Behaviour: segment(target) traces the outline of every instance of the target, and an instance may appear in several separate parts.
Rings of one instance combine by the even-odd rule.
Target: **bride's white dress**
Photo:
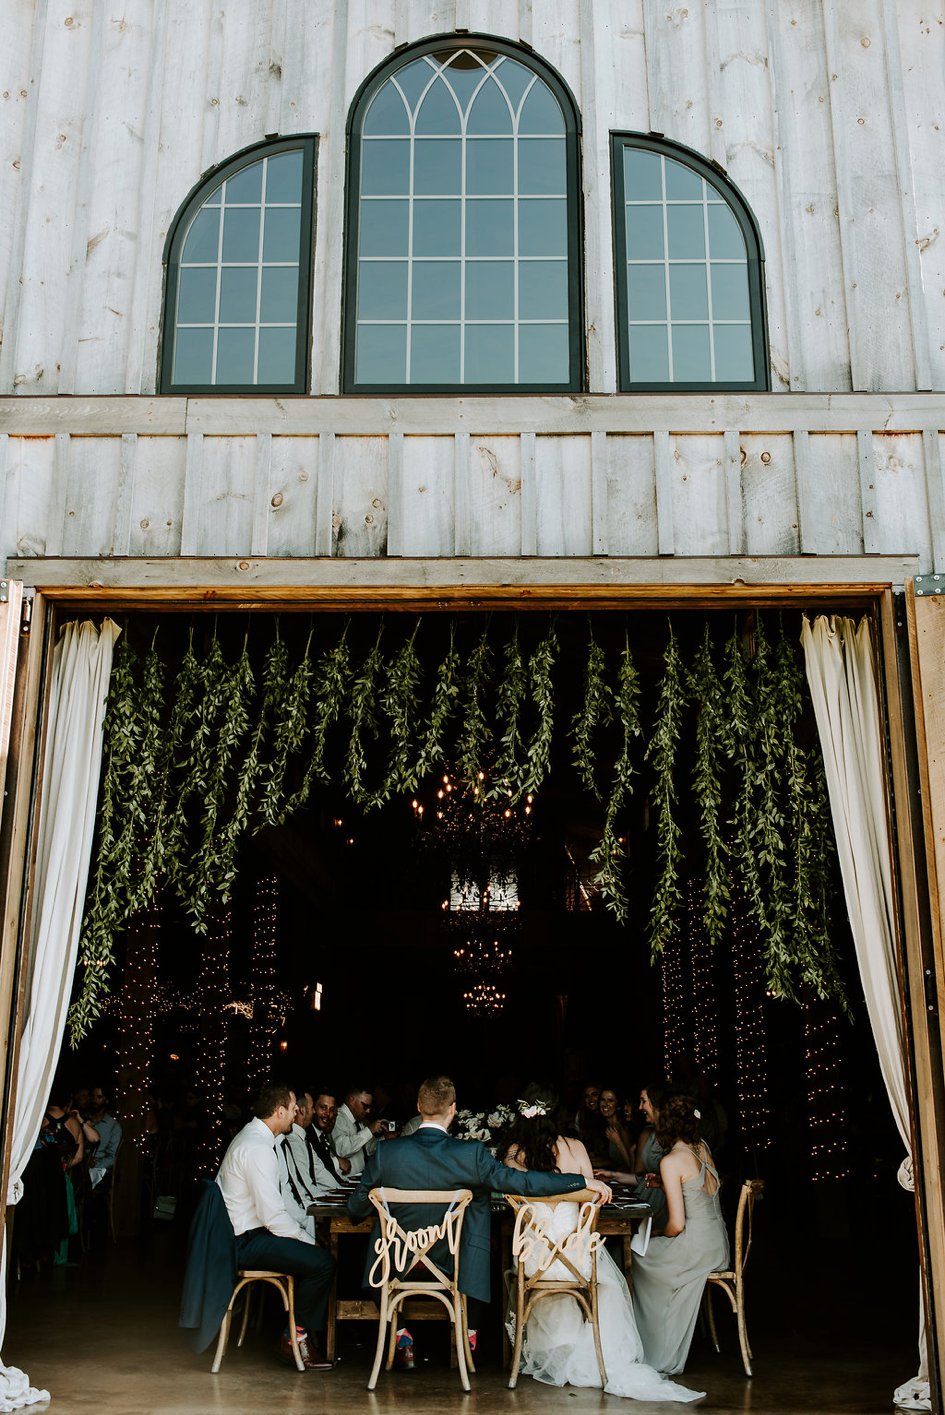
[[[630,1293],[623,1275],[601,1243],[597,1256],[599,1319],[602,1351],[607,1374],[606,1393],[642,1400],[692,1402],[705,1395],[668,1380],[643,1362],[643,1347],[637,1330]],[[542,1298],[533,1309],[526,1326],[521,1371],[543,1382],[558,1386],[601,1387],[592,1326],[586,1322],[576,1301],[565,1293]],[[541,1227],[553,1243],[562,1243],[578,1223],[579,1205],[566,1202],[550,1205],[532,1201],[532,1207]],[[531,1276],[543,1262],[540,1250],[526,1256],[526,1275]],[[545,1276],[551,1279],[566,1279],[571,1276],[561,1262],[553,1263]],[[514,1341],[514,1312],[509,1321],[510,1336]],[[583,1270],[589,1272],[589,1255]]]

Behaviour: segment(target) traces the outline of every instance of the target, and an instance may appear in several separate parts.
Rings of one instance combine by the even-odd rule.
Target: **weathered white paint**
[[[319,133],[312,392],[331,395],[339,389],[346,120],[357,87],[396,46],[460,26],[533,44],[570,86],[582,114],[588,371],[592,390],[610,392],[615,379],[609,131],[658,129],[727,166],[758,216],[766,246],[773,387],[799,390],[945,388],[945,151],[945,51],[941,7],[914,0],[793,0],[710,0],[684,5],[644,0],[358,0],[262,0],[251,6],[193,6],[185,0],[130,0],[114,15],[90,0],[65,5],[9,0],[0,63],[0,203],[0,305],[4,315],[0,391],[30,394],[149,393],[155,388],[162,295],[161,253],[171,219],[203,171],[269,133]]]

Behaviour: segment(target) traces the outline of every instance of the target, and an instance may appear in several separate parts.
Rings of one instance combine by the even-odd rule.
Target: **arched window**
[[[754,217],[736,189],[719,172],[697,154],[679,144],[632,134],[616,134],[612,138],[619,382],[620,390],[763,390],[769,386],[763,271],[763,247]]]
[[[352,110],[349,150],[344,387],[349,391],[444,391],[469,387],[531,391],[576,390],[582,386],[584,360],[581,327],[580,231],[577,116],[566,87],[544,64],[519,49],[493,39],[468,37],[425,42],[387,64],[366,83]]]
[[[197,392],[306,391],[310,321],[315,138],[280,139],[251,148],[214,170],[190,195],[172,224],[165,253],[167,269],[160,384],[162,392]]]

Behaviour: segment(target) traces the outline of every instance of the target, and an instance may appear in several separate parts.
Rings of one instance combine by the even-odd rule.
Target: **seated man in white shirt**
[[[238,1266],[288,1273],[295,1277],[295,1311],[300,1352],[307,1370],[331,1368],[322,1357],[317,1336],[326,1326],[328,1295],[334,1271],[333,1258],[316,1244],[312,1233],[288,1213],[279,1188],[280,1161],[275,1148],[280,1138],[289,1133],[297,1115],[296,1097],[288,1087],[269,1083],[261,1089],[254,1110],[255,1117],[233,1139],[222,1161],[217,1178],[236,1237]],[[280,1343],[280,1360],[295,1365],[287,1327]]]
[[[307,1141],[307,1131],[312,1122],[314,1114],[314,1100],[310,1091],[296,1091],[296,1118],[290,1131],[276,1142],[280,1161],[280,1187],[287,1211],[302,1226],[315,1235],[315,1218],[307,1212],[310,1205],[338,1186],[338,1182],[329,1172],[318,1155],[310,1147]]]
[[[332,1134],[332,1144],[337,1156],[350,1160],[351,1167],[350,1172],[353,1177],[359,1176],[364,1169],[367,1158],[374,1154],[379,1140],[385,1138],[387,1133],[386,1123],[383,1119],[371,1120],[373,1101],[372,1093],[363,1088],[353,1088],[347,1092],[345,1102],[339,1110]]]

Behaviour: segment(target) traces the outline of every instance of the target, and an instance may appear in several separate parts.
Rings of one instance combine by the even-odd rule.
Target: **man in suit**
[[[337,1155],[332,1144],[332,1134],[337,1120],[337,1108],[335,1098],[331,1093],[321,1092],[314,1099],[313,1120],[306,1130],[306,1141],[316,1160],[327,1171],[335,1186],[340,1183],[343,1177],[351,1172],[351,1161],[347,1158],[342,1158]]]
[[[481,1309],[490,1299],[490,1196],[493,1191],[539,1198],[589,1188],[599,1191],[607,1202],[611,1192],[606,1184],[577,1175],[515,1170],[499,1162],[480,1142],[456,1140],[447,1133],[456,1112],[456,1088],[447,1076],[431,1076],[419,1089],[418,1106],[422,1124],[413,1135],[382,1146],[369,1159],[347,1206],[350,1217],[359,1222],[374,1212],[368,1195],[375,1186],[413,1190],[439,1190],[470,1189],[474,1197],[465,1213],[459,1257],[459,1289],[467,1295],[471,1346],[475,1349],[475,1334]],[[397,1222],[407,1231],[425,1228],[432,1222],[430,1205],[396,1205]],[[397,1333],[398,1363],[409,1370],[413,1365],[412,1339],[403,1327]],[[453,1265],[445,1241],[430,1250],[429,1259],[448,1273]],[[371,1237],[365,1281],[375,1258],[374,1243],[380,1230],[376,1223]]]

